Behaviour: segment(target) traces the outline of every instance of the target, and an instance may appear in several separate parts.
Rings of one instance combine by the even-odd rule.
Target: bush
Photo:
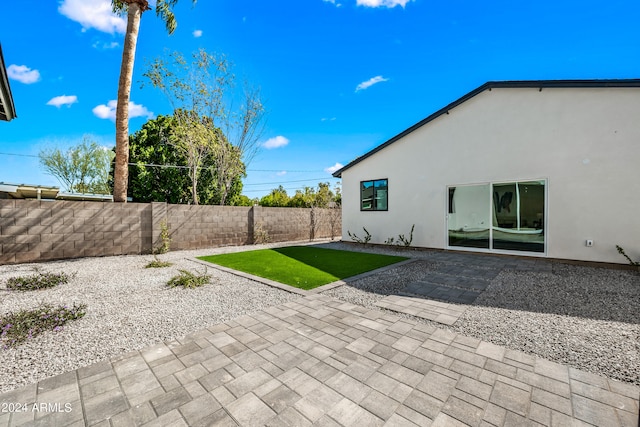
[[[184,288],[194,288],[202,286],[210,282],[211,276],[206,274],[206,268],[204,274],[198,275],[195,274],[186,270],[178,270],[180,274],[171,278],[167,284],[167,286],[172,287],[176,287],[180,286]]]
[[[21,291],[26,291],[50,288],[54,287],[60,284],[66,284],[70,280],[70,276],[64,273],[38,273],[30,276],[14,277],[7,280],[7,288],[9,289]]]
[[[372,238],[372,236],[364,226],[363,229],[365,233],[365,234],[363,238],[358,237],[354,232],[353,234],[348,230],[347,232],[350,238],[354,241],[365,246],[367,245]]]
[[[155,256],[154,260],[148,263],[145,267],[146,268],[162,268],[171,266],[173,264],[169,262],[163,261],[158,260]]]
[[[55,306],[48,304],[42,304],[37,308],[29,310],[21,310],[15,313],[11,313],[1,318],[0,319],[0,341],[4,344],[5,348],[13,347],[45,331],[50,330],[57,332],[69,321],[79,319],[85,315],[87,306],[84,304],[74,304],[71,308],[65,306]]]

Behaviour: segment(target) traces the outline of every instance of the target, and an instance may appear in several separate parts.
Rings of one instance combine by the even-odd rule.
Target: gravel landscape
[[[197,256],[275,246],[254,246],[171,252],[158,258],[174,263],[171,267],[151,269],[143,267],[154,259],[151,255],[90,258],[45,263],[0,266],[0,316],[22,308],[32,308],[43,302],[55,304],[85,303],[88,307],[85,318],[68,323],[61,332],[47,332],[15,348],[0,349],[0,393],[64,372],[162,341],[169,341],[206,327],[296,299],[300,296],[211,268],[205,271],[212,276],[211,284],[195,289],[168,288],[165,283],[181,269],[203,273],[206,267],[191,260]],[[638,372],[640,347],[640,274],[630,271],[583,267],[554,263],[552,272],[540,273],[503,270],[454,326],[434,325],[622,381],[640,385]],[[365,250],[419,258],[416,262],[386,271],[325,292],[338,299],[373,308],[376,301],[400,290],[439,263],[432,259],[434,251],[404,251],[375,248]],[[70,282],[51,289],[27,292],[8,291],[5,284],[8,278],[33,274],[36,267],[43,272],[63,272],[74,275]],[[338,249],[363,250],[357,245],[331,242],[323,246]],[[429,321],[402,314],[422,323]]]

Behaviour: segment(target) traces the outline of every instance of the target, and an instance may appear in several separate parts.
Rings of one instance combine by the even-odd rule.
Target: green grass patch
[[[291,247],[259,250],[200,257],[197,258],[202,260],[306,290],[312,289],[323,285],[402,261],[407,257],[381,255],[376,254],[325,249],[308,246],[293,246]]]

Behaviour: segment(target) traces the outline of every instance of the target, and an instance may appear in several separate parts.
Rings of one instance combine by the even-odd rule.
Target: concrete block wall
[[[279,208],[254,206],[253,209],[254,230],[257,226],[267,233],[270,242],[275,242],[305,240],[310,240],[310,209],[300,208]]]
[[[171,241],[171,250],[194,249],[221,246],[252,244],[249,220],[250,207],[213,206],[207,205],[167,205],[167,219]]]
[[[173,205],[164,203],[128,204],[69,201],[7,200],[3,198],[0,202],[0,264],[8,264],[94,256],[149,253],[163,244],[160,236],[163,220],[168,224],[171,250],[194,249],[221,246],[254,244],[257,228],[267,233],[269,242],[306,240],[332,237],[330,222],[334,224],[335,236],[339,238],[340,219],[335,210],[316,210],[317,225],[313,234],[311,230],[311,209],[284,208]]]
[[[99,256],[140,253],[150,248],[152,233],[150,218],[151,212],[151,204],[130,204],[124,205],[109,203],[65,201],[11,200],[0,200],[0,263],[4,264],[92,256]]]

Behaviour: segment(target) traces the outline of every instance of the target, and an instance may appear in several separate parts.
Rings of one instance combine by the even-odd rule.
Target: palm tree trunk
[[[139,4],[135,2],[128,2],[128,19],[123,51],[121,67],[118,90],[118,97],[116,113],[116,152],[114,176],[114,189],[113,194],[114,202],[121,202],[126,203],[127,199],[128,175],[129,145],[129,135],[128,124],[129,114],[128,110],[129,104],[136,47],[142,10]]]

